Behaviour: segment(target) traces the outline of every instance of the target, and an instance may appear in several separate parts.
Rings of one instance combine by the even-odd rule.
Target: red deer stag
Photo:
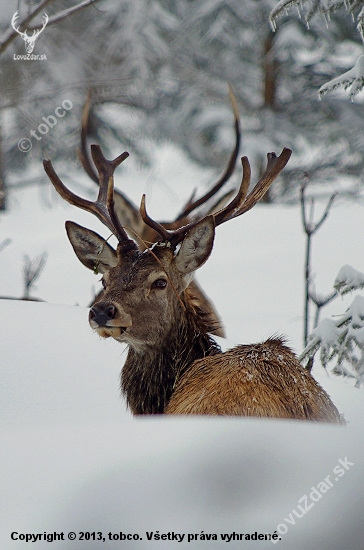
[[[201,197],[194,201],[194,193],[174,220],[170,222],[160,222],[163,227],[169,230],[175,230],[189,223],[197,217],[196,210],[202,207],[208,214],[212,214],[224,205],[231,196],[231,192],[226,193],[206,209],[206,205],[214,198],[230,178],[235,168],[240,146],[241,136],[238,108],[232,88],[229,85],[229,94],[234,117],[235,141],[234,148],[230,156],[228,164],[220,179]],[[149,245],[158,241],[160,237],[157,231],[145,223],[138,208],[134,205],[124,193],[114,189],[114,206],[116,214],[121,224],[133,239],[139,239],[139,246],[141,250],[145,249],[145,242]],[[195,280],[192,280],[185,291],[196,308],[202,309],[209,318],[209,322],[211,334],[224,337],[225,335],[220,319],[212,303]],[[79,151],[79,157],[85,171],[94,182],[99,186],[99,177],[87,152],[87,140],[90,130],[91,93],[89,93],[83,110],[81,132],[81,147]],[[91,305],[102,299],[103,291],[97,294]]]
[[[128,236],[115,213],[113,195],[113,175],[116,168],[129,154],[125,153],[110,161],[105,158],[99,146],[93,145],[91,149],[94,162],[99,174],[100,187],[97,200],[92,202],[77,196],[66,187],[54,171],[51,161],[44,160],[45,171],[57,190],[65,200],[96,215],[118,239],[117,251],[96,233],[73,222],[65,222],[68,236],[77,256],[86,267],[103,273],[102,281],[105,291],[103,299],[92,307],[89,314],[90,325],[99,335],[127,343],[129,347],[127,358],[121,374],[121,388],[133,414],[213,414],[308,419],[320,421],[341,422],[340,415],[328,396],[306,369],[302,368],[295,356],[281,338],[270,339],[261,344],[241,345],[223,354],[210,334],[208,320],[193,304],[185,291],[195,271],[208,259],[213,246],[215,227],[248,211],[257,203],[287,163],[291,154],[290,149],[284,149],[278,158],[274,153],[268,153],[268,163],[264,174],[249,194],[250,168],[247,157],[242,157],[243,173],[241,186],[236,196],[227,206],[213,214],[174,230],[168,230],[147,214],[144,195],[141,202],[140,213],[145,223],[156,231],[161,239],[150,248],[142,250]]]

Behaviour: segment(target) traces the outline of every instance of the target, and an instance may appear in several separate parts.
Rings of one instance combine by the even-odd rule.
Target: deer
[[[234,119],[235,142],[226,167],[219,179],[208,190],[203,196],[195,199],[195,190],[174,220],[167,222],[159,222],[167,229],[177,229],[196,218],[196,210],[207,208],[207,213],[213,213],[226,203],[231,196],[231,191],[226,192],[220,197],[216,199],[219,192],[229,180],[234,171],[241,143],[241,134],[239,114],[236,99],[231,86],[229,84],[229,96]],[[151,227],[144,222],[139,210],[123,192],[114,189],[114,207],[119,220],[132,238],[139,238],[139,246],[143,249],[146,243],[151,244],[159,241],[159,234]],[[78,157],[86,173],[95,184],[99,185],[99,177],[88,152],[87,141],[90,130],[90,118],[92,94],[89,90],[84,106],[81,119],[80,147],[78,151]],[[197,308],[203,309],[210,318],[210,326],[211,334],[225,338],[225,332],[220,318],[213,304],[194,278],[186,289]],[[92,301],[90,305],[102,299],[103,291],[102,289]],[[209,205],[214,198],[215,202]]]
[[[94,214],[116,237],[118,242],[116,250],[99,234],[72,221],[66,221],[67,235],[78,258],[87,268],[101,272],[104,291],[102,299],[93,305],[89,312],[89,325],[99,336],[127,344],[128,352],[121,374],[121,391],[132,414],[212,415],[265,417],[342,423],[342,418],[328,395],[307,370],[303,368],[283,337],[275,337],[253,345],[239,345],[224,353],[210,333],[209,317],[193,303],[186,291],[196,271],[208,260],[213,248],[215,228],[249,211],[261,198],[286,165],[291,155],[291,149],[284,148],[278,158],[274,152],[267,155],[267,168],[250,193],[251,168],[247,157],[242,157],[242,181],[236,196],[222,208],[176,229],[168,229],[149,215],[146,208],[146,196],[142,196],[140,214],[144,223],[159,234],[158,241],[151,246],[141,248],[127,233],[116,214],[113,189],[114,170],[128,157],[127,151],[112,160],[106,159],[99,145],[91,145],[91,153],[99,178],[99,191],[96,201],[85,200],[68,189],[56,173],[50,160],[43,161],[45,171],[56,190],[68,203]]]
[[[19,30],[21,26],[16,27],[16,23],[19,17],[19,11],[16,11],[12,18],[11,24],[13,28],[21,37],[25,43],[25,47],[27,54],[31,54],[34,50],[35,42],[38,37],[45,28],[47,24],[49,19],[47,14],[45,13],[43,17],[44,19],[43,23],[41,28],[37,30],[35,28],[33,31],[33,35],[28,37],[27,33],[27,29],[23,32]]]

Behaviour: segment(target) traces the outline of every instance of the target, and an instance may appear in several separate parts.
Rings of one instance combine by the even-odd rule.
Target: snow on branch
[[[327,24],[329,22],[331,14],[343,7],[345,7],[351,14],[357,6],[358,2],[350,2],[350,0],[280,0],[270,13],[269,20],[272,30],[276,31],[276,20],[281,16],[288,13],[288,11],[291,7],[296,6],[300,19],[304,4],[309,4],[308,10],[304,15],[307,26],[309,28],[309,22],[313,17],[313,16],[319,12],[323,15]]]
[[[299,0],[280,0],[277,4],[272,10],[269,16],[269,22],[272,29],[275,33],[277,27],[276,26],[276,20],[281,16],[288,13],[288,9],[292,7],[294,5],[299,5]]]
[[[286,13],[287,15],[289,7],[296,6],[300,18],[303,5],[309,3],[309,8],[304,15],[307,26],[309,29],[309,22],[316,13],[321,13],[325,19],[327,26],[330,20],[331,14],[344,7],[351,14],[354,22],[354,13],[361,8],[356,17],[357,23],[356,27],[364,44],[364,9],[363,0],[280,0],[270,13],[269,20],[272,30],[276,31],[276,19]],[[346,90],[350,88],[349,96],[351,100],[364,88],[364,56],[360,56],[356,62],[354,67],[348,71],[321,86],[318,93],[320,98],[327,93],[341,87]]]
[[[360,35],[363,42],[364,42],[364,6],[360,11],[357,17],[357,29]]]
[[[364,86],[364,54],[358,58],[358,59],[354,67],[348,71],[341,75],[335,78],[321,86],[318,92],[320,98],[327,93],[336,89],[342,87],[346,90],[351,87],[349,95],[350,99],[353,100],[355,96],[361,91]]]
[[[350,292],[364,288],[364,273],[358,271],[350,265],[344,265],[339,271],[334,283],[334,288],[342,295],[346,294]]]
[[[322,320],[309,336],[307,345],[298,359],[305,365],[309,364],[310,360],[320,348],[320,360],[324,368],[328,368],[329,362],[335,359],[336,363],[332,371],[332,373],[353,379],[356,381],[354,386],[359,387],[364,381],[364,296],[357,295],[354,299],[347,311],[336,320],[326,318]]]

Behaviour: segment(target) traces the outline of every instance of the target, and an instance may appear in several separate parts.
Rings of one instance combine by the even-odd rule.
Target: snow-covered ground
[[[13,242],[1,252],[0,295],[20,296],[22,292],[21,264],[24,252],[32,256],[48,251],[48,262],[34,293],[48,303],[0,301],[1,345],[1,434],[0,549],[28,547],[26,542],[11,540],[11,533],[64,533],[65,541],[52,541],[52,548],[75,549],[84,547],[142,549],[179,547],[204,548],[225,548],[221,534],[244,533],[243,540],[230,539],[229,548],[272,548],[272,541],[245,540],[245,534],[279,532],[278,548],[290,550],[364,550],[364,525],[362,519],[364,497],[363,392],[327,375],[318,365],[314,374],[349,421],[346,428],[299,422],[240,418],[132,418],[119,396],[118,377],[126,351],[114,341],[99,339],[88,327],[86,307],[98,278],[78,263],[64,232],[64,219],[72,219],[105,235],[103,228],[92,216],[56,201],[50,191],[47,196],[54,206],[45,208],[35,189],[11,195],[10,212],[0,216],[0,241],[9,237]],[[244,216],[218,228],[213,254],[197,277],[223,317],[228,337],[233,342],[255,342],[277,332],[285,334],[298,353],[302,350],[303,238],[299,207],[268,207],[260,205]],[[362,205],[338,203],[314,240],[313,270],[317,272],[317,291],[329,291],[341,265],[350,264],[364,272],[361,250],[364,221]],[[147,189],[149,210],[155,217],[170,219],[188,195],[196,179],[208,177],[203,173],[185,169],[185,160],[167,148],[161,152],[151,180],[147,174],[126,171],[122,186],[137,203],[143,190]],[[186,534],[182,542],[146,538],[150,532]],[[105,541],[79,541],[79,532],[101,533]],[[336,300],[323,314],[343,312],[348,301]],[[120,537],[120,533],[136,535],[134,540],[109,540],[108,532]],[[39,540],[30,546],[39,549],[50,544]],[[68,532],[76,532],[76,541],[67,539]],[[204,540],[207,534],[216,534],[216,539]]]

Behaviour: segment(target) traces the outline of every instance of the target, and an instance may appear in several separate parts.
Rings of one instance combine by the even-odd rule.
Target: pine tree
[[[310,334],[307,345],[301,355],[300,359],[304,364],[309,362],[320,349],[320,361],[323,366],[334,374],[343,376],[355,380],[355,386],[360,387],[364,381],[364,296],[356,295],[353,301],[345,313],[332,319],[324,318]],[[348,265],[344,265],[340,270],[335,280],[334,287],[336,291],[342,295],[364,288],[364,274]]]
[[[361,44],[361,38],[351,36],[352,22],[334,13],[329,31],[324,21],[313,18],[309,27],[290,10],[273,34],[268,21],[277,0],[212,0],[123,0],[104,0],[101,9],[86,9],[67,17],[46,29],[36,47],[48,55],[45,63],[15,63],[12,57],[23,45],[15,39],[0,58],[2,75],[0,101],[3,123],[4,165],[8,171],[10,184],[17,181],[31,160],[38,168],[43,157],[63,160],[74,169],[78,167],[75,151],[78,144],[81,113],[88,91],[92,92],[91,138],[101,143],[108,155],[126,148],[143,162],[152,162],[150,143],[157,140],[171,142],[185,151],[193,161],[220,171],[225,164],[234,140],[231,109],[228,101],[227,84],[231,84],[237,97],[242,119],[243,137],[242,154],[247,154],[252,161],[255,180],[265,163],[265,152],[288,146],[295,152],[271,199],[290,201],[298,198],[298,181],[304,171],[309,173],[311,182],[330,182],[330,194],[335,186],[355,187],[363,164],[363,113],[360,103],[349,104],[344,98],[331,95],[319,103],[317,92],[342,67],[351,61]],[[32,151],[25,154],[18,149],[19,138],[26,137],[65,99],[72,100],[73,108],[62,121],[33,145]],[[49,5],[49,17],[70,2],[58,0]],[[3,19],[1,26],[4,34],[10,22]]]
[[[277,20],[283,13],[287,13],[288,9],[294,5],[297,6],[299,17],[302,17],[301,10],[306,23],[308,29],[315,15],[321,14],[325,21],[328,29],[332,17],[340,10],[345,8],[346,12],[351,15],[353,23],[356,22],[356,31],[364,43],[364,0],[280,0],[270,14],[270,22],[273,29],[277,30]],[[364,88],[364,56],[362,53],[357,59],[353,67],[344,73],[323,84],[319,90],[320,97],[331,91],[341,87],[349,91],[349,96],[351,100]]]

